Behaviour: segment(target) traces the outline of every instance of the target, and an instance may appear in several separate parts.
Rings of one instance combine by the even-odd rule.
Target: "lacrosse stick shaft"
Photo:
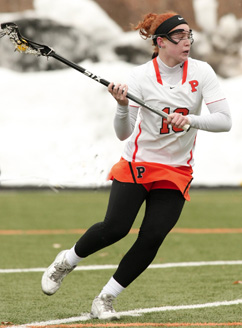
[[[18,26],[14,23],[5,23],[0,26],[4,30],[0,32],[0,37],[3,37],[4,35],[8,35],[10,39],[15,45],[15,50],[20,51],[18,52],[25,53],[34,54],[38,56],[42,55],[43,56],[50,57],[50,56],[71,67],[82,73],[92,79],[102,84],[107,87],[110,83],[110,82],[95,75],[84,68],[66,59],[55,53],[55,51],[46,45],[42,45],[27,39],[22,36],[19,31]],[[127,98],[135,102],[141,106],[146,108],[152,112],[164,118],[168,118],[168,114],[156,108],[154,108],[144,102],[140,99],[136,97],[128,92],[127,94]],[[190,125],[186,124],[182,129],[187,132],[190,128]]]
[[[84,68],[70,61],[59,55],[53,51],[48,55],[71,67],[82,73],[88,77],[98,82],[107,87],[110,83],[110,82],[104,79],[103,79]],[[127,98],[135,102],[141,106],[146,108],[152,112],[164,118],[168,118],[168,114],[166,113],[161,110],[156,109],[147,104],[140,99],[133,95],[128,92],[127,94]],[[182,129],[187,132],[190,128],[190,125],[186,124]]]

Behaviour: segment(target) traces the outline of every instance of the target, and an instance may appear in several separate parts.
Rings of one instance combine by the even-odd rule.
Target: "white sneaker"
[[[68,262],[67,262],[65,258],[68,250],[64,250],[59,253],[52,264],[47,268],[42,277],[41,286],[42,286],[42,290],[45,294],[49,295],[53,295],[60,287],[61,283],[65,276],[72,271],[75,267],[70,266]]]
[[[114,298],[112,295],[104,294],[99,297],[95,297],[95,298],[93,301],[91,311],[91,317],[94,318],[102,319],[115,320],[120,319],[120,317],[113,308],[113,305],[112,305]]]

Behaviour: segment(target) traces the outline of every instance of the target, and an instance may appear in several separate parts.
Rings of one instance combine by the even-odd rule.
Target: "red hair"
[[[134,30],[139,30],[141,37],[145,39],[149,38],[153,35],[154,35],[156,30],[160,24],[161,24],[168,19],[178,14],[175,12],[170,11],[162,14],[158,14],[150,13],[146,15],[145,14],[143,21],[140,21],[136,27],[133,27]],[[156,45],[154,50],[155,54],[158,54],[158,49]]]

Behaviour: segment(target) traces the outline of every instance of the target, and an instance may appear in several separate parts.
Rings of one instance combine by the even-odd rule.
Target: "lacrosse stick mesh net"
[[[34,55],[39,56],[43,53],[41,53],[41,48],[39,48],[35,45],[31,44],[30,41],[22,37],[19,32],[18,29],[17,25],[13,23],[7,23],[1,25],[2,30],[0,32],[0,38],[4,37],[6,35],[9,37],[10,41],[14,44],[15,48],[15,51],[17,51],[21,53],[29,54],[33,54]]]

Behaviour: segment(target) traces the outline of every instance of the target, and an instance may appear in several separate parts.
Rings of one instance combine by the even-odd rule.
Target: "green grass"
[[[224,266],[191,267],[160,269],[148,269],[118,297],[114,307],[118,311],[173,305],[196,304],[228,300],[242,299],[242,285],[233,285],[234,280],[242,280],[242,269],[240,265]],[[10,322],[21,324],[79,316],[85,312],[89,312],[93,299],[115,270],[101,270],[99,271],[75,271],[70,274],[57,294],[47,298],[41,291],[40,282],[42,273],[0,273],[0,322]],[[58,193],[42,191],[35,192],[25,191],[1,191],[0,196],[0,230],[76,229],[87,228],[92,224],[103,219],[108,201],[109,191],[62,191]],[[242,260],[241,247],[241,234],[185,234],[171,233],[164,242],[153,263],[162,263],[194,261]],[[176,227],[185,228],[241,228],[242,190],[191,190],[191,202],[187,203]],[[58,235],[0,235],[1,254],[0,269],[47,267],[60,250],[54,248],[54,244],[60,244],[62,249],[70,248],[80,236],[76,234],[62,234]],[[160,312],[145,314],[139,317],[123,317],[120,321],[124,323],[141,322],[189,322],[241,322],[241,305],[203,309]],[[84,261],[80,265],[103,264],[118,264],[122,257],[135,240],[136,235],[130,234],[121,241],[94,254]],[[144,209],[143,207],[133,227],[139,228]],[[89,322],[97,323],[97,319]]]

